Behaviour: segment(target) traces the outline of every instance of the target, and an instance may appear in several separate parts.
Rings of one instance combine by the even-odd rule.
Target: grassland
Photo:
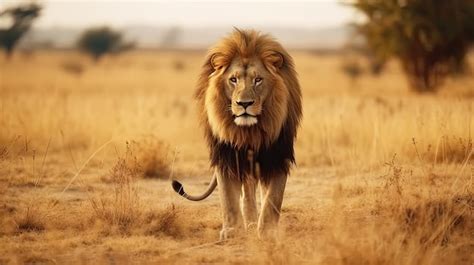
[[[266,244],[250,235],[224,243],[216,243],[220,226],[220,216],[217,193],[201,204],[185,201],[172,193],[168,178],[183,178],[191,192],[202,191],[210,177],[206,147],[196,119],[193,91],[203,56],[201,52],[163,52],[139,51],[106,58],[96,64],[84,56],[71,52],[43,52],[17,54],[10,61],[0,58],[0,264],[45,263],[154,263],[317,264],[471,264],[474,260],[473,137],[474,75],[447,80],[438,95],[418,95],[410,92],[396,63],[392,62],[384,74],[377,77],[366,74],[356,80],[349,79],[341,69],[347,55],[323,55],[301,51],[293,53],[303,90],[304,118],[296,146],[298,166],[292,171],[284,201],[279,244]]]

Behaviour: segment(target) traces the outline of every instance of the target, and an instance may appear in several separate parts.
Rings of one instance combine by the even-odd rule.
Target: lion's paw
[[[236,237],[238,233],[237,234],[237,229],[233,228],[223,228],[220,232],[220,241],[223,241],[231,239]]]

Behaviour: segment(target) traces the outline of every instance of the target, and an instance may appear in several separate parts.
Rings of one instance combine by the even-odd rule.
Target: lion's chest
[[[245,147],[238,148],[228,143],[222,142],[213,137],[208,138],[210,145],[210,155],[211,165],[219,170],[220,173],[228,177],[241,179],[242,181],[248,178],[255,178],[259,180],[266,181],[278,174],[288,174],[291,164],[295,163],[293,144],[293,137],[282,132],[277,140],[267,147],[257,149]]]

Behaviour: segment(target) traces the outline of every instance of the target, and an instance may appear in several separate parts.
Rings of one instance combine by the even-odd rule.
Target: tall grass
[[[78,152],[89,152],[110,139],[129,140],[151,135],[162,140],[173,149],[177,149],[184,161],[207,160],[206,150],[197,122],[193,94],[196,74],[199,70],[202,54],[192,53],[182,55],[171,53],[152,54],[139,52],[119,57],[107,58],[98,66],[73,53],[38,53],[29,61],[17,59],[10,62],[0,62],[4,74],[0,83],[0,118],[0,146],[5,145],[19,135],[27,138],[35,148],[52,138],[51,151],[59,152],[68,148]],[[412,161],[415,155],[411,147],[412,139],[416,139],[424,159],[448,162],[460,159],[472,146],[473,102],[471,98],[459,97],[465,89],[474,89],[473,77],[448,81],[442,96],[416,96],[409,92],[399,68],[394,64],[389,65],[386,73],[380,77],[361,76],[359,88],[351,88],[351,83],[339,69],[340,57],[330,56],[326,57],[302,53],[294,53],[304,94],[304,118],[297,145],[297,158],[302,165],[330,165],[349,164],[380,165],[396,152],[401,160]],[[64,75],[62,66],[64,61],[78,61],[85,70],[80,76]],[[177,69],[173,67],[176,60],[186,62],[187,67]],[[19,72],[30,78],[17,78]]]

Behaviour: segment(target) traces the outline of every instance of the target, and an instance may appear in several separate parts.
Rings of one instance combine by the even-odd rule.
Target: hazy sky
[[[122,27],[128,25],[181,26],[190,27],[205,27],[210,25],[229,26],[268,26],[291,27],[328,27],[341,25],[348,22],[354,18],[353,10],[340,4],[335,0],[317,0],[303,2],[299,1],[193,1],[124,0],[120,1],[102,0],[44,0],[36,2],[43,3],[44,9],[41,18],[36,22],[36,27],[83,27],[97,25],[109,25],[117,27]],[[2,7],[20,2],[19,0],[2,0],[0,6]]]

